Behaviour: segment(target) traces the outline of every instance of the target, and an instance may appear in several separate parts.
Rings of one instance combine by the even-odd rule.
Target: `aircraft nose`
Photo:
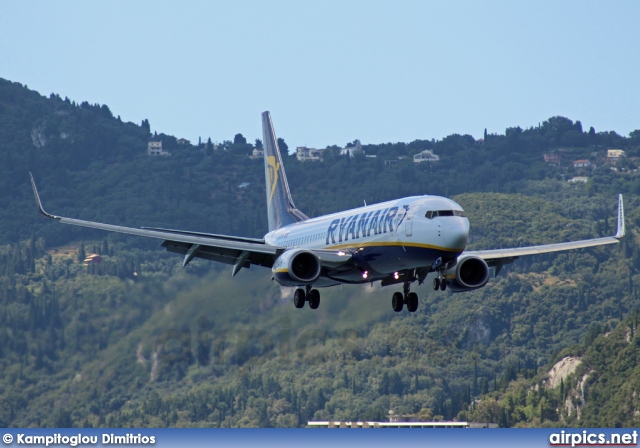
[[[448,247],[458,250],[464,250],[467,244],[469,236],[469,223],[467,218],[455,218],[455,222],[451,222],[449,226],[445,229],[445,233]]]

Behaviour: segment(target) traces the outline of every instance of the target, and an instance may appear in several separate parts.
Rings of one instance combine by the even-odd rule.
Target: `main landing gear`
[[[320,302],[320,292],[316,289],[311,289],[311,285],[307,285],[305,289],[299,288],[295,290],[294,297],[294,306],[299,309],[304,307],[305,302],[308,301],[310,309],[318,309]]]
[[[392,297],[392,307],[395,312],[401,312],[405,303],[409,312],[413,312],[417,311],[419,302],[418,295],[414,292],[409,292],[410,287],[409,282],[405,282],[403,288],[403,293],[395,292]]]

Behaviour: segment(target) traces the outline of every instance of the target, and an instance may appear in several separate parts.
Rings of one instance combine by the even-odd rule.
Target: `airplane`
[[[428,195],[407,197],[314,218],[310,218],[295,206],[289,188],[270,113],[262,112],[266,193],[269,231],[262,239],[150,227],[134,228],[81,220],[48,214],[44,209],[32,174],[31,183],[40,213],[61,223],[163,240],[162,245],[167,251],[183,255],[183,267],[196,257],[232,265],[232,276],[253,264],[272,269],[272,279],[284,286],[297,288],[293,296],[294,307],[302,309],[307,302],[311,309],[318,309],[320,302],[319,288],[343,284],[361,284],[379,282],[383,286],[402,284],[403,289],[392,294],[392,307],[395,312],[401,312],[406,304],[408,312],[416,312],[419,302],[418,295],[410,290],[412,283],[423,284],[428,274],[434,273],[433,290],[460,292],[483,288],[490,279],[490,272],[497,276],[504,265],[511,263],[519,257],[619,243],[625,234],[623,197],[618,195],[617,232],[614,236],[553,244],[492,250],[466,251],[470,228],[469,221],[462,207],[451,199]]]

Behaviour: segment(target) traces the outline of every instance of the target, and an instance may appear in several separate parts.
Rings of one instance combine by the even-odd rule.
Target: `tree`
[[[248,144],[246,139],[241,133],[237,133],[234,138],[232,147],[234,152],[241,154],[246,155],[250,154],[253,148],[252,145]]]
[[[86,254],[85,250],[84,243],[81,243],[81,245],[78,251],[78,257],[77,255],[78,261],[78,262],[82,263],[86,258]]]
[[[431,409],[427,408],[422,408],[419,413],[418,416],[418,421],[422,421],[424,422],[433,420],[434,415]]]
[[[142,128],[149,134],[151,133],[150,128],[150,124],[148,119],[143,119],[141,125]]]
[[[474,417],[475,421],[485,423],[497,423],[499,422],[501,407],[498,401],[492,398],[488,397],[479,402],[476,409],[474,413]]]
[[[591,146],[597,145],[598,140],[596,132],[594,128],[595,127],[590,127],[588,134],[588,140],[590,145],[593,145]]]
[[[278,138],[277,141],[278,147],[282,156],[287,156],[289,155],[288,150],[288,146],[283,138]]]
[[[263,148],[263,144],[261,140],[259,139],[255,139],[255,147],[258,148]]]
[[[53,426],[59,428],[67,428],[72,427],[71,413],[67,410],[59,409],[54,416]]]
[[[209,137],[206,144],[205,145],[205,155],[207,156],[211,156],[213,153],[213,145],[210,137]]]
[[[233,144],[236,145],[245,145],[247,142],[245,137],[240,133],[239,133],[234,136]]]
[[[102,242],[102,246],[101,251],[102,255],[109,255],[109,248],[108,239],[109,238],[105,237]]]

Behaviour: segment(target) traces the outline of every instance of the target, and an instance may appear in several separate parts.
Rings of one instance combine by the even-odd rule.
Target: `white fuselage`
[[[394,272],[428,266],[440,257],[454,259],[466,248],[469,232],[469,223],[460,205],[449,199],[436,196],[417,196],[371,205],[310,219],[283,227],[267,234],[264,239],[267,244],[285,248],[322,249],[341,249],[353,253],[357,269],[332,273],[329,277],[333,280],[360,283],[384,277]],[[362,273],[366,271],[367,275],[363,278]]]

